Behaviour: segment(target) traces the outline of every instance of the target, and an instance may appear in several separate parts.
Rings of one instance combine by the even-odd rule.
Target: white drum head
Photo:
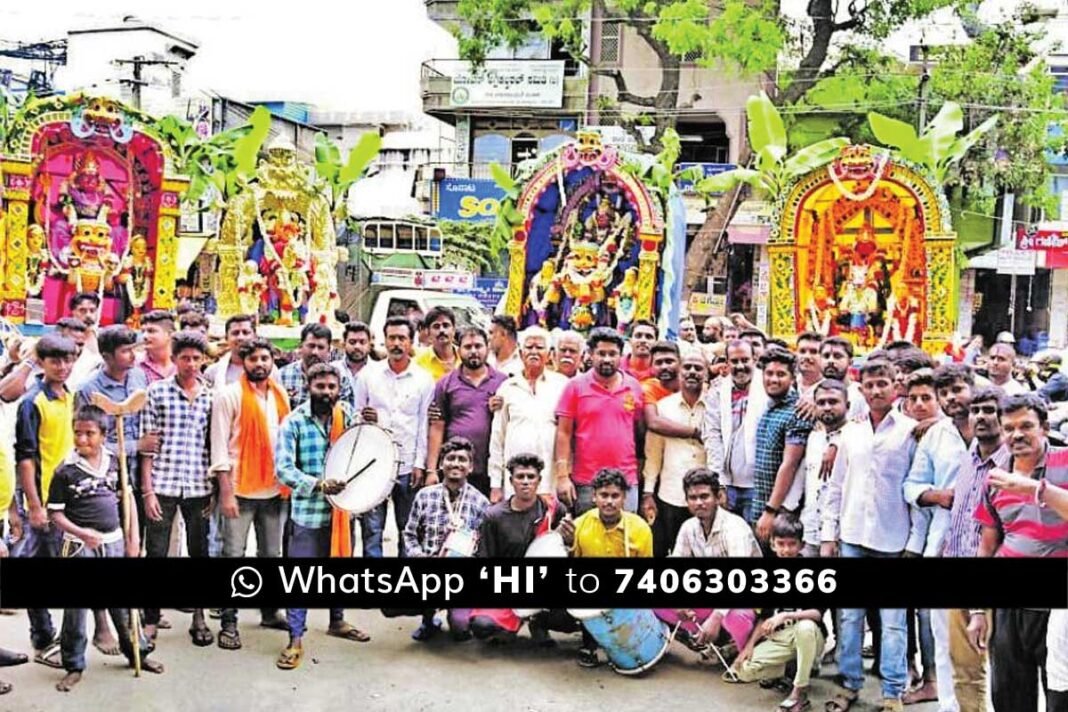
[[[579,620],[588,620],[602,616],[608,609],[567,609],[568,614]]]
[[[376,425],[365,423],[354,426],[344,432],[328,450],[325,465],[325,478],[351,481],[340,493],[327,497],[334,507],[356,514],[361,514],[371,510],[387,498],[396,479],[399,459],[397,447],[388,431]]]
[[[532,543],[529,545],[525,555],[527,557],[542,557],[565,558],[568,556],[568,549],[560,534],[556,532],[550,532],[534,539]]]

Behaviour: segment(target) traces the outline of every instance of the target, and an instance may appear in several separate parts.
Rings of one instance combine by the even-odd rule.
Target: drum
[[[346,430],[331,446],[327,453],[324,471],[326,477],[347,482],[345,489],[327,498],[333,506],[354,514],[362,514],[375,508],[388,497],[396,480],[400,461],[398,448],[388,431],[374,424],[362,423]]]
[[[649,609],[569,609],[569,613],[580,621],[585,629],[604,649],[615,671],[624,675],[636,675],[653,667],[667,651],[671,641],[671,629]]]
[[[691,649],[699,652],[705,648],[699,645],[695,639],[701,625],[713,613],[713,609],[694,609],[695,619],[682,618],[678,613],[678,609],[653,609],[654,615],[673,629],[677,626],[676,639]]]
[[[568,548],[560,534],[556,532],[549,533],[536,537],[529,546],[525,554],[525,558],[566,558],[568,554]],[[514,613],[521,618],[527,619],[546,609],[514,609]]]

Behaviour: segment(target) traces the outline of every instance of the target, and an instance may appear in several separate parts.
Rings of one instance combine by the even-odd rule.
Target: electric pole
[[[132,66],[132,79],[121,79],[119,83],[131,85],[132,99],[134,105],[139,111],[142,107],[142,101],[141,88],[149,83],[143,80],[142,69],[147,66],[168,66],[180,64],[180,62],[165,60],[149,60],[142,55],[138,55],[130,59],[122,59],[114,60],[113,64],[120,66],[128,64]]]

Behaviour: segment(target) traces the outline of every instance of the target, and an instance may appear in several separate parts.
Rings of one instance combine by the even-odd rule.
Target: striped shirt
[[[950,522],[946,535],[942,557],[971,558],[977,555],[981,537],[981,524],[975,519],[974,514],[983,501],[987,476],[992,468],[1004,468],[1009,460],[1009,452],[1005,446],[1001,446],[985,459],[980,454],[977,441],[973,441],[968,451],[961,456],[962,461],[958,471],[954,491],[953,507],[950,511]]]
[[[279,429],[275,446],[275,461],[276,475],[279,481],[292,489],[290,519],[304,528],[320,529],[331,523],[332,508],[325,495],[315,489],[319,481],[323,479],[326,457],[329,446],[329,433],[320,420],[312,416],[310,402],[305,402],[290,413],[283,421]],[[352,427],[356,418],[348,404],[339,401],[343,409],[345,428]]]
[[[741,517],[718,507],[709,534],[705,535],[701,522],[696,516],[685,521],[681,527],[671,557],[719,558],[724,557],[761,557],[762,552],[750,526]]]
[[[209,473],[209,430],[213,393],[200,381],[195,395],[191,400],[173,376],[149,385],[147,404],[143,413],[142,428],[144,433],[159,433],[159,452],[153,456],[151,473],[153,492],[161,496],[192,498],[210,496],[213,488]]]
[[[995,553],[996,557],[1045,557],[1068,558],[1068,521],[1048,507],[1040,507],[1031,495],[1020,494],[992,488],[988,484],[981,504],[976,508],[975,517],[983,526],[996,528],[1002,536],[1002,542]],[[1031,476],[1036,480],[1047,479],[1047,486],[1068,489],[1068,448],[1054,448],[1047,445],[1047,449]],[[1013,464],[1011,458],[1006,470],[1012,470]]]

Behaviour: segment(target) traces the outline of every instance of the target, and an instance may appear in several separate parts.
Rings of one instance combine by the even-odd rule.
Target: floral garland
[[[861,202],[870,199],[878,188],[878,186],[889,163],[889,161],[886,154],[881,154],[875,158],[875,170],[868,186],[862,193],[858,194],[846,188],[839,178],[837,174],[833,163],[827,166],[827,172],[832,182],[841,194],[848,199],[855,202]]]

